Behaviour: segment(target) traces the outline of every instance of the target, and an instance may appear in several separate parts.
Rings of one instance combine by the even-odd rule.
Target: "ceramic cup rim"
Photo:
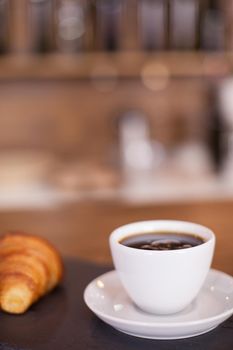
[[[215,234],[211,229],[206,226],[196,223],[190,221],[176,220],[144,220],[142,221],[137,221],[126,224],[119,227],[112,231],[109,238],[110,244],[112,244],[123,251],[127,251],[131,254],[144,255],[153,255],[153,256],[161,254],[162,255],[171,255],[188,253],[194,250],[202,249],[206,246],[210,245],[215,239]],[[203,243],[199,245],[184,249],[166,250],[162,251],[158,250],[148,250],[138,249],[131,247],[126,246],[120,243],[120,240],[126,237],[137,234],[137,227],[140,228],[139,234],[147,233],[152,231],[156,233],[156,226],[160,226],[165,230],[169,232],[177,232],[177,230],[182,234],[182,229],[180,230],[181,225],[184,229],[183,232],[191,235],[196,234],[205,240]],[[162,229],[157,228],[157,232]],[[171,229],[172,225],[175,228]]]

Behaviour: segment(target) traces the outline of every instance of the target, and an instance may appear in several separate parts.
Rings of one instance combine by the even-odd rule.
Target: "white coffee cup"
[[[132,223],[118,228],[111,233],[110,238],[110,246],[114,264],[124,288],[129,296],[138,307],[147,312],[158,314],[170,314],[178,312],[182,310],[192,302],[200,290],[208,273],[212,260],[215,244],[215,234],[209,229],[201,225],[189,222],[165,220],[156,220],[152,221],[144,221]],[[205,242],[197,246],[183,249],[161,251],[157,250],[146,250],[129,247],[120,243],[121,240],[132,235],[153,232],[172,232],[199,235]]]

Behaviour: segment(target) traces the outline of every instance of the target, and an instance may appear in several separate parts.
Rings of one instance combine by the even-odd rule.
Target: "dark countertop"
[[[233,350],[233,317],[214,330],[201,336],[180,340],[165,341],[147,340],[129,336],[121,333],[107,325],[96,317],[86,306],[83,301],[83,292],[85,287],[92,279],[105,272],[112,269],[109,267],[102,267],[79,260],[66,260],[66,277],[63,285],[34,305],[25,315],[17,316],[0,313],[0,350],[70,350],[74,349],[87,350],[98,350],[102,349],[111,350],[137,350],[145,348],[149,350],[155,349],[160,350],[202,350],[206,349],[215,350]]]

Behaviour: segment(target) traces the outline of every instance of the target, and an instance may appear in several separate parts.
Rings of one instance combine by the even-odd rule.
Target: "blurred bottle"
[[[197,46],[198,38],[198,30],[199,8],[199,0],[172,0],[169,2],[170,6],[170,47],[173,49],[193,49]]]
[[[226,1],[221,1],[220,4],[223,12],[225,25],[225,36],[226,34],[225,43],[225,48],[228,50],[233,50],[233,1],[228,1],[230,0]]]
[[[8,0],[10,1],[5,2],[8,9],[8,15],[5,16],[4,22],[8,16],[9,22],[8,29],[9,33],[9,37],[8,39],[6,35],[7,40],[9,39],[9,50],[14,53],[23,53],[27,52],[31,49],[29,43],[29,39],[28,16],[29,16],[28,9],[29,0],[14,1]],[[1,21],[2,24],[2,18]]]
[[[143,113],[135,110],[131,110],[120,116],[119,123],[119,143],[121,162],[123,173],[128,184],[136,184],[143,188],[148,187],[153,180],[153,170],[159,167],[165,156],[165,152],[163,146],[158,142],[152,141],[150,134],[150,126],[146,117]]]
[[[121,31],[120,48],[123,50],[139,50],[141,46],[140,41],[141,43],[140,35],[139,20],[140,20],[139,16],[138,9],[140,2],[139,2],[135,0],[129,0],[131,1],[126,1],[122,3],[122,10]]]
[[[216,86],[211,86],[209,89],[208,103],[209,109],[208,124],[207,122],[208,128],[208,143],[212,160],[214,166],[214,170],[218,173],[221,172],[223,165],[226,152],[227,151],[225,141],[225,133],[226,129],[225,124],[222,113],[220,103],[219,88]]]
[[[59,50],[65,52],[76,52],[84,49],[85,45],[85,37],[87,29],[86,26],[86,20],[87,2],[86,5],[83,1],[77,0],[60,0],[58,4],[56,15],[56,43]]]
[[[96,8],[95,31],[95,36],[96,48],[102,50],[112,51],[117,50],[120,46],[121,30],[122,14],[123,8],[123,4],[122,0],[96,0],[95,3]]]
[[[167,6],[166,1],[162,0],[143,0],[139,2],[138,8],[138,12],[140,31],[141,39],[142,43],[142,47],[147,50],[156,50],[161,49],[159,50],[165,49],[166,45],[167,29],[167,20],[168,22],[167,13]]]
[[[138,170],[150,170],[152,166],[152,161],[153,157],[149,133],[149,127],[144,115],[137,111],[130,111],[121,116],[120,129],[119,128],[120,144],[123,166],[127,171],[129,170],[135,172]]]
[[[222,83],[219,90],[220,106],[221,111],[224,125],[224,133],[222,138],[223,142],[224,149],[223,156],[223,173],[224,177],[232,184],[233,170],[233,78],[226,78]]]
[[[9,47],[9,1],[7,0],[0,0],[0,54],[6,53],[8,51]]]
[[[39,52],[48,52],[54,49],[54,4],[53,0],[29,0],[29,9],[30,31],[30,38],[32,50]]]
[[[221,11],[220,4],[219,0],[208,0],[207,5],[203,11],[202,16],[201,26],[200,41],[200,45],[202,49],[209,50],[223,50],[225,43],[225,32],[224,25],[223,12]]]

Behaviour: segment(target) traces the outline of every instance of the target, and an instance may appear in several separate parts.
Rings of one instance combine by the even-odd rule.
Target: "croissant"
[[[15,232],[6,234],[0,238],[0,308],[6,312],[18,314],[23,313],[35,302],[41,297],[50,291],[61,281],[63,274],[63,265],[61,257],[54,247],[46,240],[40,237],[19,232]]]

